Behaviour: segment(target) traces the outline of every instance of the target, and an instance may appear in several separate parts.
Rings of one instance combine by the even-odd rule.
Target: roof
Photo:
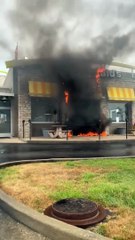
[[[44,59],[20,59],[18,60],[14,60],[6,61],[6,67],[8,68],[21,67],[25,66],[34,65],[39,63]]]
[[[20,59],[18,60],[14,60],[6,61],[6,67],[9,68],[20,67],[32,65],[39,64],[43,61],[49,61],[49,59]],[[133,65],[128,64],[124,63],[116,62],[115,61],[113,62],[109,65],[114,66],[125,68],[134,69],[135,69],[135,66]]]

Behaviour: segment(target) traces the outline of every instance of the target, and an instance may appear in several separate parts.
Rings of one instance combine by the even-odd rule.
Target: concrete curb
[[[13,198],[1,190],[0,191],[0,207],[11,216],[11,217],[35,231],[51,239],[52,240],[108,240],[111,238],[107,238],[102,236],[98,234],[93,233],[87,230],[81,229],[65,223],[60,221],[44,215],[32,209],[17,201]],[[6,163],[4,166],[6,167]],[[4,167],[2,166],[0,165],[0,167]]]
[[[66,157],[68,158],[52,158],[40,159],[36,159],[26,160],[28,159],[22,160],[24,159],[20,160],[4,162],[0,163],[0,168],[3,168],[12,166],[25,164],[38,163],[47,163],[60,162],[75,161],[79,161],[83,159],[84,159],[84,157],[79,158],[75,157],[68,157],[70,158]],[[131,155],[126,155],[128,156],[114,156],[114,157],[112,156],[108,157],[110,156],[104,157],[85,157],[85,160],[87,160],[92,159],[90,160],[99,159],[112,159],[116,158],[115,159],[121,158],[125,159],[123,158],[135,158],[135,155],[129,156]]]

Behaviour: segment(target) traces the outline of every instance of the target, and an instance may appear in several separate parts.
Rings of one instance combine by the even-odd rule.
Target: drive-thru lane
[[[10,143],[11,144],[1,143],[0,146],[0,163],[10,161],[34,159],[38,159],[59,158],[73,158],[104,157],[125,156],[135,156],[135,140],[131,140],[125,141],[126,140],[122,141],[98,141],[92,142],[88,141],[78,142],[63,142],[59,141],[55,142],[51,142],[39,143],[41,142],[33,143],[18,144]]]

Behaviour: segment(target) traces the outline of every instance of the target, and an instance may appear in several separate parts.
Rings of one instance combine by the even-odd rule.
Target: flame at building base
[[[90,137],[99,136],[99,134],[96,132],[91,132],[91,131],[87,133],[81,133],[76,136],[80,137]],[[101,136],[104,137],[108,136],[107,135],[106,131],[104,131],[100,133],[100,137]],[[73,136],[72,131],[69,131],[68,134],[68,138],[74,137]]]
[[[89,137],[98,136],[99,134],[96,132],[87,132],[89,133],[84,134],[86,133],[81,133],[77,136],[84,137]],[[108,134],[104,131],[100,133],[100,137],[101,136],[106,137],[107,135]]]

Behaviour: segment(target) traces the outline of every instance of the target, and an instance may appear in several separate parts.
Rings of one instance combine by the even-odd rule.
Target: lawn
[[[119,159],[100,159],[73,161],[50,163],[41,163],[27,164],[5,168],[0,170],[0,187],[6,192],[25,204],[42,213],[47,206],[56,201],[64,198],[75,197],[87,198],[100,204],[111,211],[112,215],[104,222],[99,224],[95,227],[90,228],[92,231],[97,232],[105,236],[110,237],[116,240],[131,240],[135,239],[135,162],[134,158]]]

